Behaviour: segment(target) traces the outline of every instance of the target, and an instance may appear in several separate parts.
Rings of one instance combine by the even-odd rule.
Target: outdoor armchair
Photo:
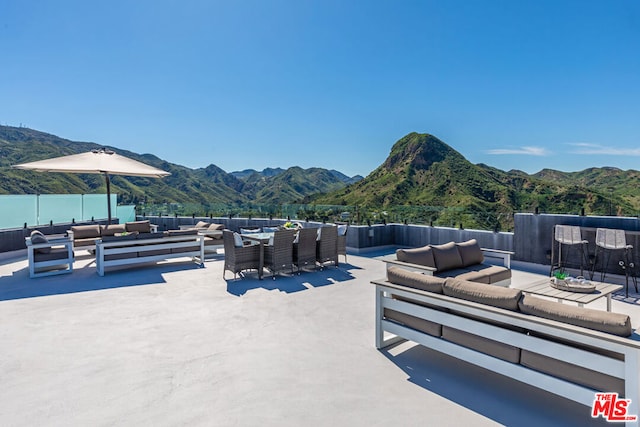
[[[30,278],[67,273],[71,273],[73,269],[74,256],[72,240],[68,237],[53,239],[49,239],[40,232],[36,230],[31,233],[31,236],[25,239],[27,250]]]

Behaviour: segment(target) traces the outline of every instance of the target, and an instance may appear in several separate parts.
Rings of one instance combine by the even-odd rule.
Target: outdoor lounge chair
[[[260,264],[261,248],[260,244],[256,244],[244,245],[243,241],[240,239],[239,245],[236,244],[236,238],[234,237],[234,233],[228,230],[223,230],[223,241],[225,256],[224,262],[223,277],[227,270],[234,272],[234,277],[243,270],[254,269],[260,269]]]
[[[302,268],[309,267],[315,267],[316,257],[316,250],[317,228],[302,228],[298,230],[298,235],[297,242],[294,242],[293,249],[293,259],[299,273]]]
[[[25,239],[27,249],[30,278],[60,274],[72,272],[74,259],[73,244],[72,240],[68,237],[55,239],[48,239],[39,231],[36,230],[31,233],[31,236]]]
[[[276,274],[283,271],[290,270],[293,274],[293,243],[295,234],[295,230],[291,229],[289,230],[281,230],[274,232],[273,243],[264,247],[264,266],[270,270],[274,280]]]
[[[317,242],[316,260],[322,268],[326,262],[333,262],[336,267],[338,266],[337,237],[337,226],[326,226],[319,229],[319,239]]]

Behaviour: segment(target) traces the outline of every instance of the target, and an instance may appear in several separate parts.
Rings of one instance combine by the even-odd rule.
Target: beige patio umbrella
[[[108,218],[108,223],[111,224],[110,183],[109,175],[119,175],[149,177],[153,177],[160,178],[171,174],[170,173],[145,164],[118,154],[111,150],[103,148],[84,153],[59,157],[50,159],[14,165],[12,167],[20,169],[31,170],[42,172],[56,172],[71,173],[104,174],[106,180],[107,194]]]

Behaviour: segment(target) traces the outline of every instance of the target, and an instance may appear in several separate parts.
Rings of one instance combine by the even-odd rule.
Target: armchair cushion
[[[31,242],[34,244],[38,244],[47,243],[49,242],[47,238],[40,231],[36,230],[33,230],[30,236],[31,238]],[[49,254],[51,251],[51,247],[42,247],[44,248],[39,248],[35,249],[35,252],[41,254]]]

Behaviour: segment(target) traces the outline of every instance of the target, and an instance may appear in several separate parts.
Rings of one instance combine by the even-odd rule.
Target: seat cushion
[[[480,247],[475,239],[472,239],[465,242],[456,243],[457,248],[459,253],[462,260],[462,266],[467,267],[473,265],[480,264],[484,261],[484,257],[482,251]]]
[[[463,267],[463,263],[458,248],[454,242],[450,242],[442,245],[432,245],[433,255],[438,272],[459,268]]]
[[[30,236],[32,245],[33,244],[38,244],[49,243],[48,239],[44,236],[44,234],[37,230],[33,230]],[[36,248],[33,253],[44,254],[49,254],[51,251],[51,247],[44,247],[40,248]]]
[[[446,340],[463,346],[516,364],[520,362],[520,348],[466,332],[447,326],[443,326],[442,331],[442,337]]]
[[[439,324],[387,308],[384,308],[384,314],[385,318],[408,327],[439,338],[441,336],[442,326]]]
[[[519,307],[522,312],[552,320],[568,323],[573,325],[596,330],[624,337],[631,335],[632,331],[630,317],[626,314],[610,312],[565,304],[559,302],[542,299],[531,295],[525,295],[519,303]]]
[[[198,234],[198,230],[194,228],[195,229],[179,230],[168,230],[167,233],[168,236],[179,236],[196,235]]]
[[[623,397],[625,393],[624,380],[595,371],[570,363],[552,358],[527,350],[522,350],[520,363],[524,366],[534,369],[571,382],[583,385],[598,391],[607,392],[616,392]]]
[[[466,271],[455,277],[459,279],[488,284],[494,284],[506,280],[511,279],[512,275],[511,270],[504,267],[482,264],[474,266],[475,268]]]
[[[436,266],[433,255],[433,251],[429,245],[423,247],[411,249],[398,249],[396,252],[396,257],[398,261],[426,266],[436,268]]]
[[[442,286],[444,282],[443,278],[433,276],[407,270],[400,267],[390,267],[387,271],[387,278],[389,282],[413,288],[436,293],[441,294],[443,293]]]
[[[69,253],[67,248],[50,248],[49,247],[50,251],[46,253],[42,253],[34,252],[34,261],[39,262],[57,260],[64,260],[68,259]]]
[[[445,295],[509,310],[514,311],[518,311],[518,303],[521,298],[522,294],[521,290],[490,285],[451,278],[447,278],[443,285],[443,291]]]
[[[73,233],[74,239],[97,238],[101,237],[101,232],[100,225],[97,224],[93,225],[72,226],[71,230]]]

